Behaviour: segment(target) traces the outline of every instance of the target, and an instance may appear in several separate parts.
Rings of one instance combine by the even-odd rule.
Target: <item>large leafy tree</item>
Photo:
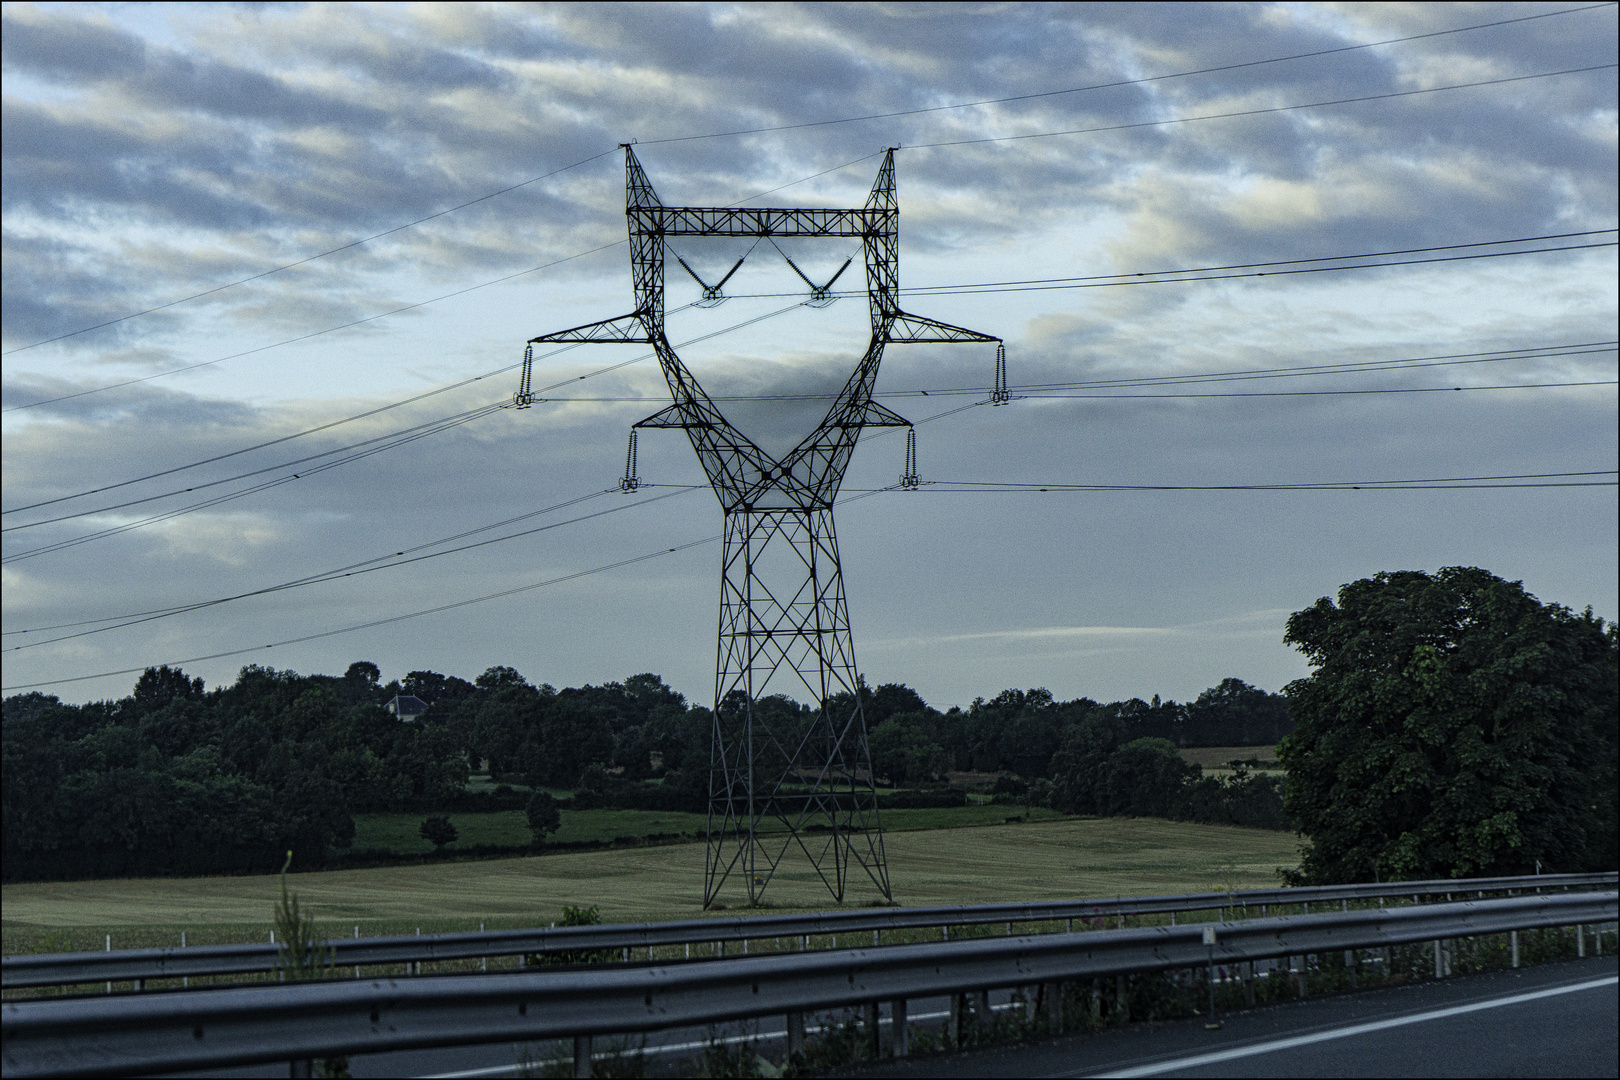
[[[1435,573],[1391,572],[1354,582],[1289,618],[1285,640],[1305,653],[1314,673],[1285,689],[1296,730],[1279,745],[1279,758],[1288,770],[1284,802],[1289,816],[1307,841],[1297,881],[1315,883],[1526,873],[1616,868],[1617,643],[1616,627],[1592,615],[1538,602],[1520,586],[1477,568],[1452,567]]]

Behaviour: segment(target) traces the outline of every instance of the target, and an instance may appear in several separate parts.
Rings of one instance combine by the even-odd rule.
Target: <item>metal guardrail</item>
[[[607,967],[481,976],[317,982],[172,993],[7,1002],[0,1009],[4,1072],[8,1076],[111,1076],[438,1047],[574,1037],[589,1064],[589,1037],[701,1025],[1002,987],[1061,982],[1095,976],[1234,963],[1341,949],[1374,948],[1442,938],[1614,921],[1620,908],[1620,892],[1606,890],[1160,927],[986,938],[862,949],[760,955],[694,964]]]
[[[669,946],[742,943],[773,938],[831,938],[841,934],[1083,919],[1110,919],[1133,915],[1253,909],[1271,906],[1460,895],[1523,890],[1591,888],[1620,883],[1620,874],[1606,873],[1438,880],[1256,890],[1094,900],[866,909],[800,914],[740,916],[648,923],[328,940],[325,944],[337,968],[427,963],[518,955],[544,955],[565,952],[645,950]],[[0,989],[12,989],[243,974],[277,971],[283,960],[279,946],[267,943],[10,956],[0,959]]]

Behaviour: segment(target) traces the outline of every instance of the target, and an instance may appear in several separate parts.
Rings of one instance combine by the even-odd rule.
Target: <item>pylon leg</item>
[[[727,880],[742,874],[750,903],[758,903],[781,859],[799,851],[807,858],[836,901],[842,901],[852,872],[863,871],[886,900],[891,896],[865,724],[831,509],[741,509],[726,513],[712,747],[705,907],[714,904]]]

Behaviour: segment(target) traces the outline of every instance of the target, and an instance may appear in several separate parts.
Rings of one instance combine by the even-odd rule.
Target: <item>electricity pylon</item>
[[[833,518],[833,505],[860,433],[866,427],[911,427],[908,421],[871,399],[883,352],[887,343],[994,342],[998,347],[996,404],[1003,400],[1004,349],[1000,338],[905,312],[898,305],[898,212],[892,148],[885,155],[865,206],[855,209],[674,207],[662,205],[630,146],[626,145],[626,205],[636,309],[629,314],[535,337],[528,346],[543,343],[639,343],[653,346],[674,403],[633,426],[625,489],[634,491],[635,428],[679,428],[686,431],[724,511],[722,577],[712,735],[704,906],[710,907],[734,872],[744,878],[750,904],[757,904],[782,860],[796,847],[839,902],[857,865],[887,900],[892,898]],[[817,427],[782,457],[772,457],[727,421],[671,346],[665,334],[664,283],[667,239],[696,236],[773,238],[786,237],[859,237],[863,246],[872,335],[863,357]],[[830,283],[812,287],[812,305],[828,303]],[[516,404],[531,403],[527,362]],[[908,447],[908,477],[914,487],[914,451]],[[809,698],[808,709],[788,699]]]

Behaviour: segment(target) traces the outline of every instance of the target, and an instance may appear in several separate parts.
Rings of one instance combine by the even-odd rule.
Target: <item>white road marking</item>
[[[1378,1021],[1356,1024],[1300,1036],[1277,1039],[1221,1051],[1214,1051],[1120,1070],[1085,1074],[1089,1076],[1126,1078],[1152,1076],[1348,1037],[1576,992],[1620,984],[1619,975],[1518,994]],[[1070,1076],[1078,1073],[1061,1073],[1056,1076]]]
[[[467,1078],[493,1076],[520,1072],[523,1068],[522,1064],[514,1064],[427,1075],[420,1080],[463,1080]],[[646,1054],[667,1053],[702,1049],[711,1045],[710,1039],[680,1043],[648,1046],[638,1052]],[[734,1045],[739,1043],[786,1039],[786,1031],[724,1037],[713,1041],[723,1045]],[[949,1018],[948,1011],[908,1015],[908,1023]],[[532,1066],[540,1066],[569,1063],[572,1059],[559,1058],[534,1062]],[[806,1035],[818,1034],[826,1029],[813,1025],[806,1025]],[[879,1025],[892,1025],[892,1018],[882,1017]],[[1002,1011],[1014,1006],[1009,1005],[994,1005],[993,1010]],[[603,1058],[615,1056],[609,1052],[592,1056]]]

